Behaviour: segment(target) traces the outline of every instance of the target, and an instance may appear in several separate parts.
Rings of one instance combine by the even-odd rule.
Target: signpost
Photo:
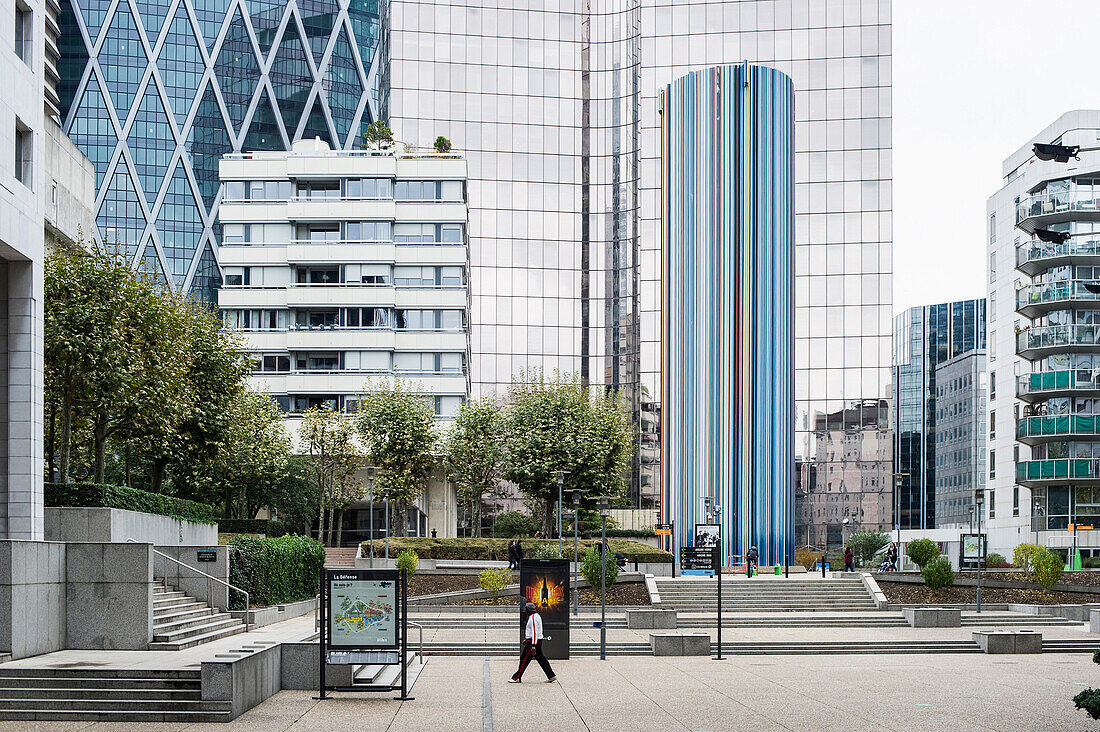
[[[975,562],[985,559],[987,555],[986,540],[986,535],[982,534],[962,534],[960,544],[960,564]]]
[[[671,523],[664,523],[662,524],[656,524],[654,528],[654,532],[656,536],[672,536],[673,524]]]
[[[717,572],[718,566],[718,552],[717,547],[691,547],[685,546],[680,548],[681,574],[688,575],[714,576]]]
[[[412,700],[407,687],[407,578],[404,570],[380,569],[322,569],[320,609],[322,620],[319,639],[319,699],[328,699],[327,691],[401,691],[398,700]],[[401,665],[400,685],[365,688],[328,686],[326,682],[326,665],[331,664],[352,664]]]

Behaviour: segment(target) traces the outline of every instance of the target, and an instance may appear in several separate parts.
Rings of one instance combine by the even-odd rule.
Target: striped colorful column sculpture
[[[703,509],[708,498],[720,506],[724,552],[727,560],[756,544],[761,566],[793,560],[794,390],[794,98],[792,79],[775,69],[746,63],[698,70],[671,82],[662,95],[662,518],[676,524],[670,550],[693,544],[694,524],[710,522]]]

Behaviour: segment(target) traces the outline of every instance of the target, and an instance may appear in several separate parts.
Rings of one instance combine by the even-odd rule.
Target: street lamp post
[[[373,569],[374,557],[374,512],[373,499],[374,477],[373,470],[368,468],[368,483],[370,507],[370,559],[369,566]]]
[[[608,496],[600,496],[598,500],[599,512],[601,517],[602,529],[601,548],[600,552],[601,560],[601,611],[600,634],[600,660],[606,660],[606,561],[608,553],[606,546],[606,523],[610,510],[610,502]]]
[[[979,489],[975,491],[975,502],[977,518],[977,532],[979,544],[979,550],[977,572],[976,607],[976,612],[981,613],[981,577],[982,559],[985,552],[985,544],[981,534],[981,515],[984,502],[984,489]]]
[[[562,525],[563,493],[563,481],[567,471],[561,470],[556,470],[551,472],[556,478],[558,490],[557,523],[557,530],[559,542],[559,556],[564,557],[563,548]]]
[[[713,507],[713,521],[718,526],[719,536],[717,551],[718,566],[717,571],[718,584],[717,589],[717,660],[723,660],[722,651],[722,584],[724,564],[723,550],[724,544],[722,537],[721,510],[720,504],[715,503]],[[747,571],[751,572],[751,565]]]
[[[385,516],[385,558],[388,563],[389,557],[390,518],[390,510],[389,491],[385,489],[384,494]]]
[[[903,483],[903,478],[907,475],[904,473],[894,473],[893,475],[895,492],[895,516],[896,545],[900,553],[900,536],[901,504],[901,490]]]
[[[578,536],[579,514],[581,495],[579,490],[574,489],[572,496],[574,508],[574,552],[573,575],[573,613],[575,617],[579,614],[578,580],[579,547]]]

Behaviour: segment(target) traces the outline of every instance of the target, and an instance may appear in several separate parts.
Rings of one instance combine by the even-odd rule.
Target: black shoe
[[[556,676],[557,675],[553,676],[552,676],[547,679],[547,683],[553,683],[557,681]]]

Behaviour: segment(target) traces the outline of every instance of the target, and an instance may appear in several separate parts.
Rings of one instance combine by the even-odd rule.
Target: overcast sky
[[[1001,165],[1005,158],[1065,111],[1081,108],[1100,108],[1100,77],[1097,73],[1098,32],[1100,28],[1100,0],[893,0],[894,312],[916,305],[985,296],[985,214],[987,198],[1000,187]]]

